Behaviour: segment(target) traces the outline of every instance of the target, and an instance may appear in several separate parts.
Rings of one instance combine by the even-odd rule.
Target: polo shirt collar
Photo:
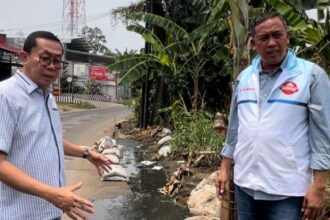
[[[282,72],[285,67],[286,67],[288,60],[288,50],[285,57],[285,58],[281,64],[280,66],[275,69],[270,73],[269,74],[270,76],[274,75],[279,72]],[[262,62],[261,59],[258,65],[258,69],[259,73],[264,73],[264,71],[262,69]]]
[[[27,75],[22,72],[20,71],[22,70],[17,70],[15,75],[16,79],[20,81],[23,86],[25,90],[29,95],[34,92],[39,90],[41,92],[44,90],[40,88],[39,89],[38,85],[33,82]],[[50,93],[52,90],[51,86],[50,88],[49,86],[45,91],[46,94]]]

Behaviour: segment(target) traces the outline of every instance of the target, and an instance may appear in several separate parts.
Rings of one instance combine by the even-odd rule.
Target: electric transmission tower
[[[63,0],[62,27],[62,32],[63,36],[73,37],[77,37],[80,33],[82,28],[87,25],[86,24],[85,1],[85,0]]]

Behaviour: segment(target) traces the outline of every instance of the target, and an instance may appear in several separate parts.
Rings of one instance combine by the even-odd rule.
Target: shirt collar
[[[285,58],[279,67],[275,68],[274,71],[273,71],[270,73],[267,74],[270,76],[272,76],[279,72],[282,72],[285,67],[286,67],[288,60],[288,50],[285,57]],[[262,62],[263,61],[259,62],[258,69],[260,74],[265,74],[265,73],[262,69]]]
[[[19,81],[20,81],[23,86],[28,94],[30,94],[34,92],[38,91],[42,93],[43,93],[43,91],[42,89],[38,87],[38,85],[33,82],[29,77],[20,70],[17,70],[15,75],[13,76]],[[52,91],[52,87],[51,86],[45,90],[46,95]]]

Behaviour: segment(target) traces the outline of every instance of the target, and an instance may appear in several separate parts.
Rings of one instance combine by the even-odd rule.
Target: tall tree
[[[82,30],[82,36],[85,37],[87,41],[90,45],[92,49],[92,53],[95,54],[99,53],[103,54],[107,52],[108,52],[108,48],[104,45],[107,41],[105,35],[103,35],[102,31],[97,27],[92,28],[87,26],[85,26]]]

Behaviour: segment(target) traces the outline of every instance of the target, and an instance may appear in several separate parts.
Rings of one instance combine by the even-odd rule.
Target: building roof
[[[77,51],[66,49],[65,54],[65,59],[68,61],[77,61],[85,63],[89,63],[93,64],[94,63],[106,65],[106,66],[114,63],[116,58],[102,55],[98,55],[85,52]]]
[[[0,50],[4,50],[8,52],[19,54],[20,50],[20,49],[6,44],[4,43],[0,43]]]
[[[75,39],[71,39],[71,42],[67,44],[67,48],[71,50],[85,52],[89,52],[91,49],[90,45],[88,43],[85,38],[73,38]]]

